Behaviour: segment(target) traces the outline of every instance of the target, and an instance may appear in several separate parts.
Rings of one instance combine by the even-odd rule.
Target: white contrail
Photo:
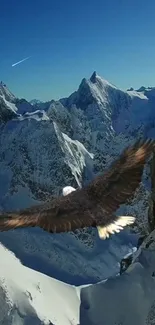
[[[30,58],[30,57],[31,56],[27,57],[13,64],[12,63],[12,67],[13,67],[21,63]]]

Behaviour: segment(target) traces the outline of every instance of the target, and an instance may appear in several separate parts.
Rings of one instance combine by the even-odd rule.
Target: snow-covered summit
[[[0,84],[0,121],[7,121],[11,119],[16,116],[17,110],[17,108],[15,104],[15,99],[16,99],[14,95],[10,92],[6,85],[1,81]]]
[[[34,110],[32,105],[24,99],[19,99],[12,94],[11,92],[3,82],[1,80],[0,85],[0,121],[6,122],[7,121],[13,118],[19,116],[17,115],[22,114],[25,112],[31,112]]]
[[[93,102],[95,101],[103,105],[106,103],[107,99],[107,92],[110,91],[110,93],[113,89],[117,89],[117,87],[113,85],[104,79],[99,76],[95,71],[90,78],[90,79],[83,78],[81,82],[77,91],[76,91],[70,96],[66,99],[61,100],[63,103],[68,105],[69,106],[73,105],[71,104],[76,104],[77,107],[85,109],[85,107],[89,105]]]
[[[109,82],[98,75],[96,71],[95,70],[90,78],[90,82],[95,83],[93,84],[97,83],[101,85],[102,83],[102,88],[105,87],[109,87],[113,88],[118,89],[117,87]]]
[[[11,92],[6,85],[7,84],[4,84],[1,80],[0,85],[0,96],[4,97],[8,102],[14,102],[16,98]]]

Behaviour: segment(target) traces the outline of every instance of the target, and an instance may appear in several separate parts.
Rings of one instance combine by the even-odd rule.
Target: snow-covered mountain
[[[33,105],[25,100],[16,98],[2,82],[0,86],[0,208],[4,210],[26,207],[62,193],[62,188],[67,185],[75,187],[80,187],[87,183],[98,173],[103,172],[126,146],[140,136],[155,137],[155,114],[154,107],[155,101],[154,88],[148,88],[136,91],[135,90],[123,91],[102,78],[94,72],[90,79],[83,79],[77,91],[67,98]],[[10,315],[5,324],[17,324],[16,318],[19,324],[33,323],[31,316],[34,317],[34,324],[45,324],[46,309],[39,307],[38,298],[43,307],[42,299],[47,295],[51,301],[53,293],[55,297],[54,285],[55,280],[45,277],[49,276],[61,281],[68,283],[66,290],[74,292],[71,296],[79,307],[76,290],[68,285],[95,283],[118,273],[120,259],[136,246],[137,236],[128,234],[127,230],[103,242],[97,237],[96,230],[87,229],[73,233],[51,235],[40,229],[19,229],[12,231],[0,233],[0,242],[16,256],[14,269],[20,277],[27,277],[25,283],[21,282],[17,285],[18,279],[5,276],[6,268],[10,269],[13,262],[7,263],[13,256],[0,245],[5,263],[0,276],[0,282],[7,285],[8,290],[2,290],[0,296],[3,302],[7,300],[4,293],[8,292],[9,298],[13,305],[12,309],[4,304],[5,315]],[[137,224],[134,228],[140,232],[146,234],[150,231],[150,227],[153,223],[153,214],[151,206],[152,199],[150,171],[149,166],[146,166],[142,183],[131,203],[120,208],[123,212],[137,216]],[[64,318],[55,320],[49,315],[50,320],[54,325],[75,324],[71,319],[65,324]],[[42,294],[38,296],[36,286],[37,280],[42,283]],[[81,324],[88,325],[77,318],[77,308],[74,317],[77,325],[77,320]],[[48,284],[51,288],[51,296],[49,297],[46,288]],[[65,312],[62,317],[68,317]],[[28,282],[30,287],[27,294]],[[93,322],[88,324],[101,324]],[[70,305],[70,301],[65,303]],[[62,284],[62,293],[64,284]]]
[[[71,185],[75,187],[81,186],[91,180],[96,173],[103,172],[122,150],[128,144],[134,142],[137,137],[141,136],[155,136],[155,114],[154,105],[155,103],[154,88],[148,88],[136,91],[132,90],[128,91],[124,91],[119,89],[114,85],[103,79],[94,72],[90,79],[83,79],[77,91],[67,98],[63,98],[58,101],[51,100],[50,102],[37,104],[37,108],[23,99],[18,99],[14,97],[5,85],[1,84],[0,100],[2,101],[0,107],[0,117],[2,114],[5,118],[1,118],[0,131],[1,131],[0,144],[0,164],[1,168],[0,177],[0,181],[3,185],[0,190],[0,204],[2,208],[19,208],[19,200],[21,206],[28,206],[31,202],[43,200],[51,195],[59,194],[62,187],[66,185]],[[122,211],[137,215],[138,225],[139,229],[147,233],[148,223],[147,217],[149,190],[148,173],[150,169],[146,169],[145,174],[145,180],[141,185],[140,189],[137,193],[138,201],[138,206],[136,198],[130,206],[121,207]]]
[[[78,288],[71,286],[42,274],[22,265],[20,261],[10,252],[4,247],[0,245],[0,253],[3,260],[0,271],[0,324],[20,324],[40,325],[43,324],[61,324],[66,325],[71,323],[77,325],[79,321],[80,299],[78,295]]]

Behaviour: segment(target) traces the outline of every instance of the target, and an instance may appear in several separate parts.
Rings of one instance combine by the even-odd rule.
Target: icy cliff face
[[[62,133],[56,123],[43,118],[43,116],[39,117],[39,113],[32,114],[9,122],[1,127],[0,147],[0,162],[1,170],[0,174],[1,180],[1,189],[0,193],[1,201],[1,205],[4,209],[8,208],[17,208],[29,204],[27,200],[44,200],[50,195],[58,195],[63,185],[67,185],[71,183],[76,187],[81,185],[85,169],[92,169],[93,157],[78,140],[71,140],[66,134]]]

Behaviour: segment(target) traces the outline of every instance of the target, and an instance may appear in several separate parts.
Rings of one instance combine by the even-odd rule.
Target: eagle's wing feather
[[[118,209],[120,205],[125,203],[127,200],[133,196],[136,189],[140,183],[142,177],[144,166],[151,153],[153,152],[155,145],[153,140],[142,141],[138,140],[134,145],[127,148],[123,152],[118,159],[114,162],[106,173],[97,177],[88,185],[87,190],[88,195],[90,200],[94,202],[96,219],[97,223],[103,225],[108,224],[114,220],[114,212]]]
[[[60,232],[72,231],[76,229],[92,226],[96,226],[95,220],[92,216],[91,211],[89,211],[89,202],[85,202],[85,196],[82,190],[77,190],[76,192],[72,192],[70,195],[66,196],[57,197],[51,201],[29,208],[14,212],[8,212],[0,213],[0,231],[6,231],[10,229],[20,228],[25,227],[33,227],[38,226],[51,233]]]

